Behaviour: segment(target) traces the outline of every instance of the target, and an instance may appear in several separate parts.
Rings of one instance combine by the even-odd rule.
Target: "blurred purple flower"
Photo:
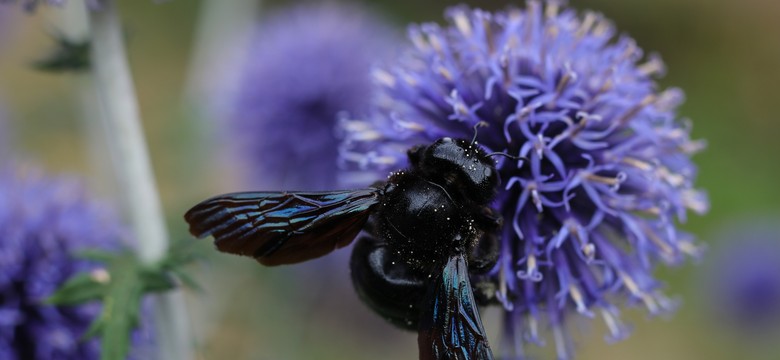
[[[250,183],[269,188],[276,188],[316,190],[333,189],[336,183],[338,143],[334,133],[337,115],[341,110],[360,114],[367,110],[372,91],[370,72],[371,65],[389,53],[391,33],[380,20],[356,6],[326,3],[304,5],[278,12],[261,21],[246,51],[246,61],[239,67],[240,81],[229,111],[229,135],[236,143],[238,157],[245,162]]]
[[[602,316],[609,329],[611,341],[628,335],[619,318],[616,299],[642,304],[654,315],[671,309],[675,305],[661,293],[661,284],[652,277],[654,263],[674,264],[699,253],[690,236],[678,229],[676,223],[685,221],[688,209],[700,214],[709,210],[706,196],[692,186],[697,171],[689,157],[704,145],[690,139],[688,122],[679,121],[674,111],[684,98],[679,89],[658,90],[654,77],[664,72],[663,62],[653,55],[646,59],[631,37],[617,36],[614,27],[598,13],[587,12],[582,16],[556,2],[529,1],[527,8],[494,13],[460,6],[447,11],[448,26],[430,23],[409,28],[412,45],[396,66],[376,71],[375,78],[381,88],[374,116],[364,120],[344,119],[340,125],[345,137],[340,153],[345,185],[362,187],[407,165],[406,150],[412,146],[429,143],[443,136],[471,139],[475,124],[484,123],[477,140],[486,149],[530,158],[528,162],[499,157],[497,166],[503,183],[494,205],[505,218],[499,262],[488,276],[496,285],[496,298],[504,307],[506,356],[522,356],[522,342],[543,343],[539,331],[546,322],[552,330],[559,359],[573,357],[563,322],[574,311],[587,317]]]
[[[725,321],[741,333],[746,333],[752,336],[763,334],[773,330],[780,331],[780,226],[770,223],[751,222],[724,232],[718,248],[714,252],[711,263],[705,274],[709,292],[704,296],[711,304],[717,318]]]
[[[21,3],[23,8],[27,11],[31,12],[36,10],[36,8],[40,5],[63,6],[67,0],[0,0],[0,4]],[[100,9],[102,1],[100,0],[86,0],[87,6],[91,9],[95,10]]]
[[[6,165],[0,172],[0,265],[0,359],[99,359],[99,343],[95,340],[83,341],[81,337],[100,310],[100,305],[95,303],[82,306],[60,307],[45,305],[40,303],[76,272],[96,270],[95,264],[73,258],[74,253],[83,249],[116,249],[124,234],[117,220],[108,209],[88,199],[83,189],[73,181],[60,178],[47,178],[33,171],[12,169]]]

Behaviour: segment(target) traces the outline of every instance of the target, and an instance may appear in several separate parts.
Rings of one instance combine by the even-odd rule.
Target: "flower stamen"
[[[570,296],[576,306],[576,311],[581,314],[589,317],[593,317],[593,313],[589,311],[585,304],[583,296],[579,288],[573,284],[569,284],[569,290]]]
[[[643,109],[648,105],[655,101],[657,97],[652,94],[646,96],[637,104],[632,107],[621,117],[617,120],[621,125],[625,125],[628,121],[632,119]]]

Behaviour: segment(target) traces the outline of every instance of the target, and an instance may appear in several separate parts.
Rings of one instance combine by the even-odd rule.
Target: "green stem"
[[[117,9],[113,0],[104,0],[102,10],[89,12],[92,44],[91,62],[98,99],[103,108],[103,126],[114,160],[115,168],[137,244],[138,255],[145,263],[155,263],[165,256],[168,246],[168,237],[163,215],[162,206],[157,189],[142,127],[139,109],[125,51]],[[192,359],[187,320],[181,292],[175,291],[155,298],[155,315],[159,349],[159,359]]]

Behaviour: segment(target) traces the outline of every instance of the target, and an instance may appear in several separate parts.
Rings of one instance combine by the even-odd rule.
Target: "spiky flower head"
[[[82,336],[101,309],[99,304],[67,307],[52,306],[41,303],[76,272],[97,270],[95,264],[75,259],[74,252],[86,249],[115,249],[123,233],[118,222],[105,207],[88,199],[82,188],[74,181],[62,178],[47,178],[33,170],[12,169],[9,165],[0,170],[0,259],[0,359],[99,359],[99,344],[96,340],[84,341]]]
[[[696,170],[689,157],[703,146],[689,138],[690,126],[676,116],[675,109],[684,99],[679,89],[659,90],[654,78],[665,70],[658,56],[645,57],[631,38],[617,34],[613,26],[598,13],[588,12],[581,15],[557,2],[528,1],[526,8],[493,13],[459,6],[447,11],[447,26],[430,23],[408,29],[412,45],[395,66],[378,70],[374,75],[381,90],[375,101],[376,113],[366,120],[342,120],[344,139],[339,159],[347,171],[343,180],[350,185],[365,185],[407,165],[406,150],[414,145],[430,143],[444,136],[471,139],[476,124],[483,124],[476,139],[486,149],[529,158],[525,161],[502,157],[496,161],[503,183],[493,206],[505,217],[499,261],[488,277],[496,286],[496,297],[504,307],[506,353],[520,354],[522,341],[543,342],[538,332],[545,325],[552,329],[559,358],[570,358],[569,340],[563,324],[573,312],[586,317],[602,316],[610,331],[609,340],[627,335],[618,318],[617,300],[643,304],[653,315],[669,310],[674,304],[660,293],[661,284],[651,275],[655,263],[677,264],[687,256],[699,254],[689,235],[679,230],[676,223],[685,221],[688,209],[702,214],[708,207],[705,196],[693,187]]]
[[[280,11],[261,21],[246,52],[245,61],[239,68],[241,80],[230,110],[230,137],[236,141],[238,156],[244,161],[250,182],[272,188],[319,190],[334,188],[337,169],[338,140],[335,136],[336,115],[341,111],[361,113],[367,110],[370,102],[372,86],[369,67],[390,49],[388,41],[392,36],[380,20],[359,7],[333,3],[302,5]]]
[[[720,239],[714,251],[711,263],[706,267],[705,280],[708,292],[704,294],[714,312],[714,317],[750,338],[766,334],[780,332],[780,227],[774,222],[764,220],[741,223],[721,232]]]

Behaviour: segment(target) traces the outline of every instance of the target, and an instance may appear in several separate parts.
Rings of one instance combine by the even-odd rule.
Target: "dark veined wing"
[[[269,266],[296,263],[319,257],[349,244],[357,235],[369,217],[371,208],[379,203],[383,190],[373,188],[369,189],[323,192],[245,192],[220,195],[198,204],[185,214],[185,219],[190,225],[190,232],[199,239],[213,234],[218,251],[255,257],[261,264]]]
[[[463,254],[456,254],[451,256],[441,273],[437,275],[428,292],[421,314],[418,338],[420,360],[442,360],[446,359],[469,360],[492,360],[493,356],[483,327],[470,283],[466,261]]]

